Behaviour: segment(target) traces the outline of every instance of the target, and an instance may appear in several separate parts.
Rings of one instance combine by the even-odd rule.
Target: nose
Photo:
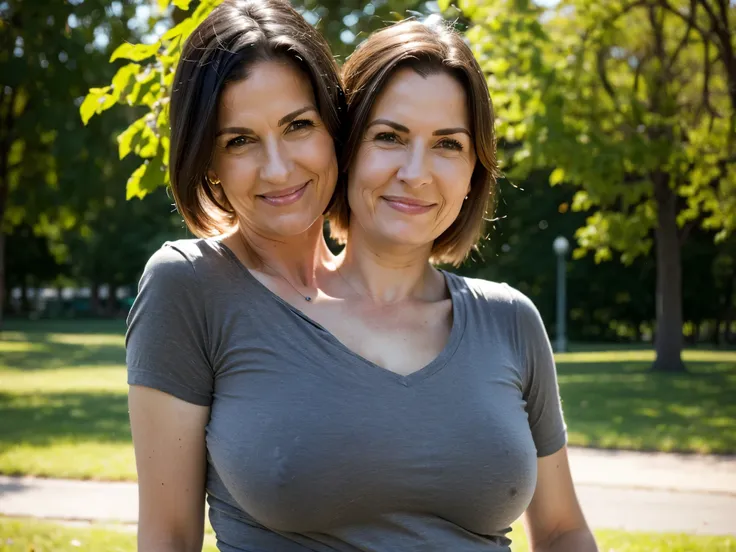
[[[264,140],[265,146],[265,160],[261,168],[261,179],[268,182],[279,185],[287,184],[292,170],[292,163],[287,150],[277,137],[270,137]]]
[[[431,174],[426,149],[422,143],[416,142],[407,151],[405,159],[397,174],[398,179],[408,186],[414,188],[420,187],[428,183],[431,179]]]

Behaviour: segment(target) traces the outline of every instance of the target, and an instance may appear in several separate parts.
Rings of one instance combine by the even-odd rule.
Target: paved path
[[[693,456],[571,449],[570,460],[578,494],[587,518],[592,527],[661,532],[669,531],[696,534],[736,534],[736,457]],[[135,483],[85,482],[0,476],[0,514],[66,520],[109,521],[135,523],[137,519],[137,489]]]

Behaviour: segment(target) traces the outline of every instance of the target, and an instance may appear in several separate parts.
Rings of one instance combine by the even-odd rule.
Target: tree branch
[[[667,66],[667,72],[669,72],[674,65],[682,49],[689,41],[689,37],[691,32],[693,28],[692,23],[693,23],[692,19],[688,21],[686,30],[681,40],[675,50]],[[693,14],[696,6],[696,0],[690,0],[691,12]]]
[[[710,44],[706,41],[704,44],[704,72],[703,93],[702,91],[703,99],[702,105],[711,116],[712,117],[710,125],[711,130],[714,123],[714,118],[720,118],[721,116],[713,107],[710,102],[710,97],[709,84],[711,71],[710,48]]]
[[[608,78],[606,71],[606,64],[607,54],[606,49],[602,48],[596,53],[597,69],[601,83],[604,89],[617,107],[618,105],[618,99],[615,91]]]
[[[712,28],[714,32],[718,32],[720,25],[719,19],[708,2],[707,0],[699,0],[699,4],[703,6],[709,17],[711,21]]]
[[[696,23],[695,14],[693,11],[689,15],[681,12],[674,7],[666,0],[659,0],[659,4],[662,8],[679,17],[700,33],[704,40],[708,39],[710,34],[710,30],[705,29]]]

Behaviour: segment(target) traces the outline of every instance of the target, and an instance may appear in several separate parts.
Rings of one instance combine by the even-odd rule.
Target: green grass
[[[0,517],[0,552],[78,552],[82,551],[95,552],[134,552],[136,548],[136,537],[134,528],[119,526],[110,526],[84,525],[72,526],[28,519]],[[206,534],[203,552],[217,552],[214,535]]]
[[[135,479],[135,469],[127,412],[123,321],[47,322],[11,323],[0,338],[0,473],[95,479]],[[558,355],[558,372],[571,445],[652,450],[727,453],[736,450],[736,351],[687,350],[684,356],[691,373],[683,375],[652,374],[647,372],[654,354],[644,349],[600,351],[596,348]]]
[[[640,350],[583,352],[557,355],[559,381],[568,428],[570,444],[606,448],[713,453],[736,452],[736,370],[736,351],[686,350],[683,355],[689,374],[655,374],[648,371],[654,358],[654,351]]]
[[[133,532],[114,527],[78,526],[73,527],[27,519],[4,518],[0,517],[0,552],[77,552],[82,551],[131,552],[135,551],[135,536]],[[595,532],[600,552],[736,552],[736,537],[714,537],[667,534],[629,533],[621,531],[604,530]],[[528,548],[521,527],[517,522],[512,532],[513,543],[512,548],[513,552],[527,552]],[[207,533],[203,552],[216,552],[213,534]]]

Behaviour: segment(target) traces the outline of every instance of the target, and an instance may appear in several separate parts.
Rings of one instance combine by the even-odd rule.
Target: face
[[[430,245],[456,220],[468,192],[476,159],[465,90],[456,79],[443,72],[424,77],[409,68],[397,71],[379,95],[371,113],[355,160],[349,172],[348,197],[351,213],[351,232],[355,231],[354,225],[373,237],[396,245],[421,246]]]
[[[241,224],[262,236],[277,238],[296,235],[309,229],[322,215],[333,193],[337,175],[337,165],[333,139],[320,117],[309,78],[287,61],[265,61],[252,65],[246,79],[228,84],[224,89],[219,100],[215,151],[208,175],[212,181],[219,181]]]

